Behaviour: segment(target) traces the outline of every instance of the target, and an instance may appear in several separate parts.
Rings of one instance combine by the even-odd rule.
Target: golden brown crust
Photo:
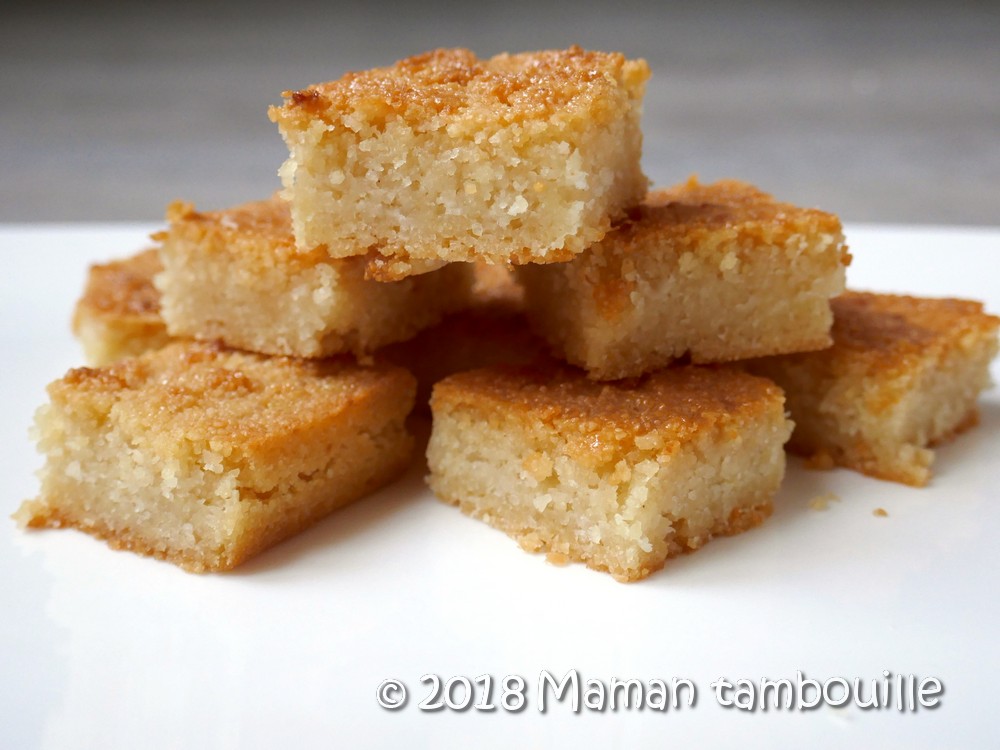
[[[587,455],[602,461],[635,441],[651,441],[645,448],[655,447],[668,454],[707,428],[729,429],[734,422],[759,416],[784,399],[781,390],[769,380],[724,367],[674,367],[634,379],[603,383],[592,381],[581,371],[556,363],[517,368],[499,366],[456,374],[435,385],[432,401],[434,411],[461,406],[499,412],[532,425],[546,424],[570,444],[579,458]]]
[[[923,298],[849,291],[830,302],[835,317],[832,335],[835,344],[828,350],[817,353],[818,363],[832,379],[852,374],[881,379],[886,385],[878,391],[870,390],[866,400],[867,406],[875,412],[885,411],[898,402],[908,381],[900,376],[915,369],[933,351],[936,357],[944,359],[961,350],[968,334],[979,336],[997,331],[1000,319],[985,313],[981,303],[967,300]],[[893,473],[887,476],[874,459],[864,470],[867,474],[923,486],[927,481],[914,481]]]
[[[91,266],[84,293],[78,303],[74,320],[74,331],[78,328],[81,315],[108,315],[123,317],[159,320],[160,298],[152,279],[161,269],[156,249],[148,249],[130,258]]]
[[[166,217],[169,227],[166,231],[155,233],[153,239],[160,242],[178,240],[197,246],[199,253],[214,253],[231,255],[239,258],[247,268],[255,264],[265,268],[279,266],[286,267],[290,272],[330,261],[329,252],[322,246],[306,250],[297,249],[288,204],[276,193],[269,199],[249,202],[219,211],[200,212],[190,203],[176,200],[167,207]],[[363,263],[362,258],[354,262]]]
[[[817,384],[847,377],[876,378],[881,386],[877,389],[867,389],[865,396],[866,406],[874,412],[883,412],[897,403],[904,393],[908,382],[904,375],[915,370],[933,351],[935,357],[944,358],[961,349],[970,336],[992,335],[1000,326],[1000,318],[985,313],[982,304],[974,301],[946,298],[920,298],[911,296],[849,291],[831,301],[834,318],[832,332],[833,346],[821,351],[784,355],[788,365],[808,368],[815,373]]]
[[[154,278],[162,269],[156,249],[150,249],[129,258],[90,267],[84,292],[75,307],[71,326],[73,332],[81,342],[88,363],[97,366],[163,346],[171,340],[160,311],[160,294],[154,285]]]
[[[95,400],[116,411],[117,418],[131,426],[132,434],[142,434],[166,454],[182,451],[185,444],[227,446],[245,453],[266,448],[275,435],[281,436],[337,419],[345,410],[399,400],[399,394],[415,389],[413,378],[404,369],[383,364],[360,368],[349,356],[325,360],[304,360],[286,357],[265,357],[204,343],[178,342],[139,358],[122,361],[103,368],[76,368],[48,387],[53,403],[85,403]]]
[[[805,208],[778,201],[772,196],[748,183],[732,179],[725,179],[707,184],[700,183],[693,175],[685,183],[650,191],[643,205],[637,208],[629,218],[634,230],[649,226],[662,235],[687,234],[692,231],[727,229],[742,232],[761,241],[778,244],[789,235],[800,233],[802,225],[808,225],[813,233],[838,233],[841,229],[841,223],[836,215],[816,209]]]
[[[834,317],[833,336],[835,345],[828,355],[836,367],[843,356],[864,357],[870,374],[897,371],[911,357],[924,357],[930,344],[959,346],[962,332],[990,333],[1000,327],[1000,318],[985,313],[981,302],[949,298],[928,298],[849,291],[831,301]]]
[[[482,61],[467,49],[439,49],[399,61],[391,66],[349,73],[336,81],[315,85],[303,90],[286,92],[286,103],[269,111],[273,121],[301,121],[319,118],[330,124],[352,116],[378,123],[396,117],[417,125],[441,116],[474,120],[486,118],[508,124],[530,120],[565,119],[585,115],[598,120],[615,116],[608,108],[605,93],[622,85],[639,89],[650,75],[645,61],[629,61],[619,53],[590,52],[574,46],[566,50],[500,55]]]
[[[722,180],[709,184],[702,184],[692,176],[686,183],[650,191],[642,205],[637,207],[588,253],[582,256],[594,277],[590,279],[595,303],[603,318],[613,321],[630,308],[629,296],[635,289],[635,282],[631,280],[634,254],[647,252],[650,247],[674,248],[678,254],[691,250],[699,255],[733,253],[733,264],[748,259],[757,248],[781,246],[794,236],[814,237],[828,235],[841,245],[838,255],[841,264],[848,267],[851,257],[843,240],[840,219],[834,214],[780,202],[754,186],[737,180]],[[829,341],[818,343],[817,348],[828,345]]]

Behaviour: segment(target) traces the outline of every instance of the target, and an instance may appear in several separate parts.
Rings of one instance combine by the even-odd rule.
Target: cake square
[[[171,336],[223,341],[228,346],[266,354],[319,358],[348,351],[358,354],[370,353],[381,346],[408,338],[466,304],[473,275],[468,267],[460,263],[388,284],[366,279],[364,257],[333,259],[321,247],[305,253],[296,252],[288,205],[276,195],[269,200],[253,202],[217,212],[197,212],[191,204],[175,203],[168,208],[169,229],[154,236],[158,240],[163,272],[155,278],[161,293],[161,311]]]
[[[697,549],[715,536],[737,533],[757,525],[771,513],[773,496],[783,478],[785,463],[783,446],[791,431],[780,389],[771,382],[734,369],[691,366],[672,368],[630,381],[599,384],[573,368],[554,364],[525,368],[487,368],[454,375],[436,384],[432,398],[433,428],[427,452],[430,488],[443,500],[513,536],[523,548],[577,561],[627,582],[639,579],[662,567],[669,557]]]
[[[649,183],[640,169],[642,96],[649,71],[644,60],[630,61],[618,53],[590,52],[574,47],[567,50],[501,55],[482,60],[466,49],[437,50],[402,60],[391,66],[346,75],[338,80],[287,93],[284,105],[269,110],[291,152],[281,172],[299,246],[306,251],[323,246],[334,257],[362,254],[370,248],[393,262],[382,274],[405,275],[410,263],[482,260],[493,263],[547,263],[567,260],[601,238],[626,209],[641,201]]]
[[[162,347],[171,339],[159,312],[159,294],[153,284],[153,277],[161,268],[155,249],[149,249],[131,257],[90,267],[83,295],[76,305],[72,323],[73,332],[82,344],[87,362],[93,366],[101,366],[125,357],[137,355],[145,351]]]
[[[77,368],[48,387],[50,402],[38,411],[35,431],[45,457],[39,497],[25,502],[14,516],[21,525],[31,527],[73,527],[107,541],[110,546],[167,560],[193,572],[228,570],[334,511],[388,483],[407,466],[413,443],[403,424],[414,400],[414,380],[405,370],[387,366],[363,367],[346,358],[313,361],[279,357],[269,358],[194,342],[176,342],[158,350],[99,369]]]
[[[956,299],[937,299],[849,291],[834,300],[833,347],[822,351],[765,358],[746,364],[751,371],[773,379],[785,390],[789,409],[796,426],[788,449],[810,457],[814,467],[843,466],[876,477],[921,487],[929,482],[934,454],[930,447],[977,423],[977,397],[990,383],[989,363],[998,351],[997,335],[1000,318],[985,313],[979,302]]]
[[[731,180],[704,185],[693,178],[683,185],[651,192],[644,203],[603,240],[567,264],[521,266],[517,271],[526,289],[529,321],[562,358],[585,369],[595,380],[631,377],[663,367],[686,356],[694,363],[724,362],[759,356],[824,348],[830,345],[830,298],[842,292],[849,259],[839,220],[831,214],[781,203],[751,185]]]

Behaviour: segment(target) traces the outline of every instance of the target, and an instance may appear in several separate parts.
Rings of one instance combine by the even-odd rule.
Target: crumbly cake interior
[[[977,422],[977,396],[990,385],[989,364],[997,352],[997,331],[1000,319],[984,313],[980,303],[953,299],[933,299],[849,291],[834,301],[833,348],[824,351],[755,360],[748,365],[750,370],[773,379],[784,389],[796,428],[788,448],[811,457],[816,466],[842,465],[873,476],[917,486],[925,485],[930,479],[934,454],[930,447]]]
[[[35,429],[41,451],[46,455],[40,496],[23,504],[16,517],[23,526],[76,527],[122,548],[169,560],[191,571],[226,570],[391,480],[405,467],[413,443],[403,424],[413,402],[413,378],[399,368],[363,368],[343,359],[312,363],[282,358],[265,358],[204,345],[180,343],[143,357],[100,369],[80,368],[49,387],[51,403],[39,409]]]
[[[782,393],[768,381],[731,372],[686,367],[662,372],[635,384],[598,385],[569,370],[491,368],[454,376],[436,385],[433,399],[434,425],[428,450],[429,484],[438,496],[512,536],[526,549],[568,557],[624,580],[637,580],[660,568],[668,557],[696,549],[715,536],[740,532],[761,522],[771,511],[771,500],[784,474],[784,445],[792,426],[784,417]]]
[[[391,284],[365,280],[366,258],[360,257],[334,260],[321,248],[305,253],[296,252],[287,204],[277,196],[218,212],[197,212],[190,204],[174,203],[168,210],[169,230],[158,235],[164,271],[155,280],[162,294],[162,313],[172,335],[222,341],[231,346],[268,354],[322,357],[343,352],[367,353],[392,342],[404,340],[466,304],[471,275],[469,268],[458,264]]]
[[[161,268],[155,249],[149,249],[126,259],[90,266],[84,292],[75,308],[72,324],[73,331],[81,343],[88,364],[98,366],[164,346],[170,339],[159,312],[159,294],[153,285],[153,277]]]
[[[843,291],[846,265],[849,261],[839,221],[832,214],[786,205],[745,183],[727,180],[703,186],[693,179],[672,189],[653,191],[622,225],[572,262],[558,265],[520,267],[517,272],[526,289],[530,321],[562,357],[584,368],[596,379],[631,377],[666,366],[675,359],[689,357],[693,363],[722,362],[779,353],[819,349],[829,345],[832,319],[828,300]]]
[[[641,101],[649,71],[644,61],[628,61],[621,55],[572,50],[506,55],[482,61],[467,50],[439,50],[401,61],[393,66],[348,75],[336,81],[287,94],[286,104],[271,110],[291,153],[281,172],[286,198],[291,202],[295,234],[302,250],[325,246],[332,255],[355,254],[366,246],[393,260],[393,272],[402,276],[409,264],[428,259],[512,263],[565,261],[607,233],[612,220],[641,200],[648,183],[639,166]]]

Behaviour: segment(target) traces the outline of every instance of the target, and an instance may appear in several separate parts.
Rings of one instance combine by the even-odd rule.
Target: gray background
[[[170,199],[187,198],[204,208],[217,208],[266,195],[277,186],[276,170],[285,155],[284,146],[265,112],[284,90],[339,76],[344,71],[378,65],[437,46],[468,46],[480,54],[579,45],[645,57],[653,69],[644,119],[646,172],[659,184],[676,182],[695,172],[705,179],[732,176],[755,182],[781,198],[838,212],[847,220],[934,223],[997,224],[1000,193],[1000,3],[835,2],[705,3],[572,2],[428,3],[306,4],[273,0],[269,3],[134,5],[106,3],[43,4],[6,12],[0,25],[0,158],[0,221],[61,220],[158,220]]]

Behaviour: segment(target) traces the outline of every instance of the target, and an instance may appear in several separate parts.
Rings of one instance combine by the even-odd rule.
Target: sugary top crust
[[[296,249],[289,206],[277,193],[269,199],[251,202],[218,211],[198,212],[191,203],[176,201],[168,206],[166,216],[169,226],[167,230],[153,234],[152,239],[162,243],[184,243],[190,250],[197,246],[197,253],[224,253],[240,258],[243,262],[267,267],[286,266],[291,270],[312,267],[320,263],[331,263],[331,259],[325,247],[318,247],[304,252]],[[360,258],[349,258],[343,260],[360,265],[365,261]]]
[[[633,445],[640,449],[670,452],[704,431],[722,428],[727,439],[736,438],[740,424],[771,411],[782,416],[783,392],[770,381],[728,367],[674,367],[635,379],[606,383],[589,380],[581,371],[555,363],[521,368],[503,367],[484,368],[451,376],[435,386],[432,404],[435,412],[458,408],[481,410],[485,416],[501,414],[522,422],[526,431],[534,431],[543,425],[573,445],[577,454],[585,453],[596,459],[608,458]]]
[[[831,382],[842,380],[868,383],[860,391],[867,407],[875,411],[882,411],[895,405],[907,390],[907,385],[926,363],[932,363],[951,355],[974,356],[984,346],[996,348],[1000,318],[984,313],[982,303],[967,300],[923,298],[908,296],[849,291],[830,301],[835,318],[831,332],[834,343],[831,348],[814,352],[792,354],[755,360],[751,367],[762,374],[774,373],[779,379],[787,371],[804,373],[817,391],[829,386]]]
[[[227,456],[235,450],[245,455],[279,440],[304,440],[308,431],[337,419],[348,410],[368,406],[382,410],[391,403],[403,416],[411,406],[416,382],[404,369],[388,365],[360,366],[351,359],[306,360],[284,357],[265,357],[208,344],[181,341],[134,359],[129,359],[101,368],[77,368],[49,386],[52,402],[85,413],[99,415],[125,428],[131,436],[156,446],[167,455],[184,452],[184,446],[195,445]]]
[[[391,66],[347,74],[335,81],[315,85],[303,90],[285,92],[286,104],[269,110],[272,121],[299,124],[319,118],[329,123],[342,121],[350,125],[349,118],[354,117],[370,123],[381,123],[394,116],[411,123],[421,123],[437,118],[487,120],[508,123],[585,115],[598,121],[620,116],[618,95],[623,88],[634,98],[641,97],[650,70],[644,60],[628,61],[622,54],[586,51],[575,46],[565,50],[498,55],[484,61],[467,49],[439,49],[402,60]]]
[[[898,369],[912,359],[922,359],[931,353],[932,348],[941,351],[943,347],[964,347],[977,344],[982,337],[996,334],[1000,319],[984,312],[982,302],[949,298],[930,298],[849,291],[831,301],[834,318],[832,333],[835,346],[828,352],[816,352],[830,361],[863,362],[870,373]]]
[[[735,180],[725,180],[703,185],[694,176],[686,182],[672,187],[650,191],[642,205],[637,207],[606,236],[571,263],[550,265],[542,269],[526,268],[525,273],[565,274],[577,280],[589,292],[602,318],[613,320],[632,307],[631,297],[638,276],[667,273],[683,253],[689,253],[702,261],[716,264],[721,270],[729,255],[752,262],[757,254],[771,247],[791,247],[794,252],[822,252],[832,269],[850,264],[851,258],[844,240],[841,224],[836,215],[776,201],[772,196],[747,183]],[[803,237],[808,245],[800,245]]]
[[[162,269],[155,249],[149,249],[127,259],[91,266],[84,293],[78,304],[78,310],[85,310],[92,313],[141,318],[159,319],[160,294],[153,284],[153,276]]]
[[[709,184],[702,184],[694,177],[677,186],[650,191],[643,205],[634,210],[618,229],[607,237],[602,244],[608,247],[658,239],[666,241],[682,240],[689,246],[701,242],[706,234],[722,232],[773,244],[783,243],[791,234],[830,234],[842,242],[842,226],[836,215],[815,209],[799,207],[777,201],[770,195],[747,183],[736,180],[722,180]],[[842,246],[841,250],[844,266],[849,263],[850,257]]]

